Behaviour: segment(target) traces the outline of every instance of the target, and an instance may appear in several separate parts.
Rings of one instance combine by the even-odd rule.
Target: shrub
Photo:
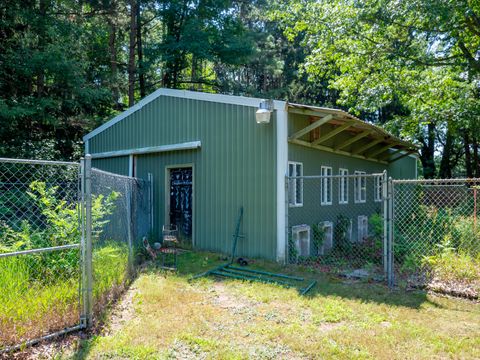
[[[347,217],[343,215],[338,215],[337,220],[335,224],[334,231],[334,247],[336,251],[340,251],[346,253],[351,252],[352,247],[352,243],[349,234],[351,226],[351,220]]]

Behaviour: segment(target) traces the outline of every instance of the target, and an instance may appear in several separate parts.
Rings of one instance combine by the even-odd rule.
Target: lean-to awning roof
[[[308,125],[289,134],[289,142],[330,152],[385,163],[390,163],[412,154],[416,154],[418,149],[415,145],[390,134],[378,126],[368,123],[342,110],[288,103],[288,112],[307,116],[310,120]],[[308,136],[314,132],[316,136]]]

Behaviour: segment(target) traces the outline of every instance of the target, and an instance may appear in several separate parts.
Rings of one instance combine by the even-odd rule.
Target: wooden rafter
[[[364,138],[373,132],[373,130],[367,130],[362,132],[348,140],[344,142],[334,149],[336,150],[340,150]]]
[[[332,115],[326,112],[323,112],[315,110],[308,109],[294,108],[290,108],[289,111],[289,113],[293,113],[302,115],[315,116],[325,116]]]
[[[325,141],[332,138],[333,137],[344,131],[353,125],[353,122],[348,122],[334,129],[328,133],[322,136],[313,142],[314,145],[316,145],[320,144]]]
[[[325,146],[321,145],[314,145],[313,143],[306,141],[298,139],[290,139],[289,142],[291,143],[300,145],[320,150],[328,152],[333,153],[350,156],[356,158],[363,159],[380,163],[384,164],[388,164],[388,162],[373,158],[368,158],[364,156],[356,154],[352,154],[352,153],[346,151],[338,150]]]
[[[384,141],[383,137],[382,139],[378,139],[367,144],[359,148],[352,151],[352,154],[358,154],[362,153],[376,145]]]
[[[296,132],[290,136],[290,139],[297,139],[315,129],[321,126],[331,120],[332,120],[333,116],[332,115],[328,115],[324,117],[302,129]]]
[[[396,145],[395,143],[390,143],[376,150],[369,154],[368,153],[368,157],[374,157],[381,154]]]

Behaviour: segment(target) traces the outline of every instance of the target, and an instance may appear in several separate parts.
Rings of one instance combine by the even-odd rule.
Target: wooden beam
[[[353,125],[353,122],[348,122],[336,128],[331,131],[323,136],[320,137],[312,143],[315,145],[317,145],[331,138],[344,131]]]
[[[371,142],[353,151],[352,150],[352,154],[357,154],[362,153],[374,146],[384,141],[384,139],[378,139],[376,140]]]
[[[302,115],[306,115],[319,117],[331,115],[333,115],[327,112],[325,112],[308,109],[293,108],[289,108],[288,111],[290,113],[298,114]]]
[[[327,152],[343,155],[350,156],[356,158],[362,159],[375,162],[384,164],[388,164],[388,162],[375,159],[368,158],[364,156],[350,153],[350,152],[335,149],[321,145],[314,145],[311,143],[307,141],[296,139],[289,139],[290,144],[291,143],[296,144],[320,150]]]
[[[387,162],[391,163],[401,159],[405,157],[410,155],[411,154],[416,153],[416,151],[407,151],[407,152],[393,159],[391,159]]]
[[[386,151],[392,147],[396,145],[396,143],[390,143],[380,148],[369,154],[368,153],[368,157],[374,157]]]
[[[367,130],[362,132],[348,140],[344,142],[339,146],[334,149],[336,150],[340,150],[356,142],[374,132],[372,131],[374,130]]]
[[[290,136],[290,139],[297,139],[315,129],[326,123],[331,120],[332,120],[333,116],[332,115],[328,115],[322,118],[302,129],[296,132]]]

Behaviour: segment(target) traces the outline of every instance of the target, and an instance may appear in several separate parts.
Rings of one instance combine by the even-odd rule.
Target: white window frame
[[[357,218],[357,241],[359,242],[363,242],[367,237],[368,239],[368,217],[365,215],[359,215]]]
[[[289,192],[288,197],[289,207],[303,207],[303,179],[298,179],[294,178],[290,179],[289,186]],[[290,161],[288,163],[288,172],[289,177],[297,177],[297,166],[300,170],[300,175],[298,176],[303,176],[303,163]],[[290,173],[290,166],[293,166],[294,170],[293,172],[294,176]],[[297,186],[301,187],[297,192]],[[300,196],[297,199],[297,193]]]
[[[318,226],[320,229],[321,227],[324,232],[324,240],[323,244],[321,248],[321,254],[322,256],[325,252],[326,251],[331,250],[333,247],[333,234],[334,230],[333,223],[332,221],[325,221],[320,223],[319,222]],[[328,233],[326,229],[331,229]]]
[[[357,203],[366,203],[366,196],[367,198],[366,189],[366,185],[367,181],[366,172],[364,171],[355,171],[354,174],[355,175],[354,182],[354,202]]]
[[[321,166],[321,205],[332,205],[333,201],[333,180],[332,182],[333,171],[332,167],[328,166]]]
[[[383,199],[383,175],[376,175],[374,178],[374,201],[377,202],[381,202]]]
[[[292,226],[292,238],[295,245],[295,248],[297,253],[297,257],[309,257],[310,255],[311,241],[311,229],[309,225],[303,224],[302,225],[298,225]],[[300,233],[305,233],[307,234],[306,239],[306,254],[302,254],[302,247],[300,241]]]
[[[339,171],[340,178],[339,179],[339,204],[348,204],[349,198],[349,194],[348,190],[349,186],[349,180],[348,176],[349,174],[349,170],[345,168],[340,168]]]

